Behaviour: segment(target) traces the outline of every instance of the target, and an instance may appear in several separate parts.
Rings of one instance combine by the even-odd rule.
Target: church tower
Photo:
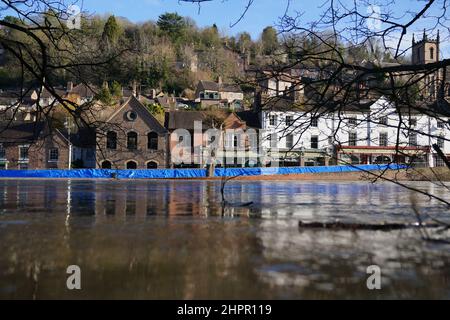
[[[413,34],[412,47],[412,65],[420,64],[424,64],[435,63],[440,61],[440,36],[438,31],[436,39],[430,39],[426,33],[426,29],[424,31],[422,40],[418,41],[415,40],[415,36]],[[440,86],[441,74],[440,70],[435,72],[427,75],[426,76],[420,86],[421,86],[420,90],[424,99],[436,99],[439,86]]]
[[[416,42],[413,34],[412,47],[412,64],[423,64],[434,63],[440,61],[440,55],[439,51],[440,43],[440,39],[439,30],[436,39],[429,39],[427,35],[425,29],[424,31],[422,40]]]

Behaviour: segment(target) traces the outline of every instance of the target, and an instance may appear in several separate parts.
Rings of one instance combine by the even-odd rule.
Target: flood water
[[[333,221],[375,223],[416,221],[411,202],[417,203],[422,213],[450,222],[450,209],[424,196],[417,196],[401,187],[392,184],[360,182],[243,182],[235,181],[227,184],[225,195],[230,204],[224,210],[221,206],[220,182],[192,181],[25,181],[1,180],[0,185],[0,298],[27,299],[90,299],[94,298],[157,299],[296,299],[363,298],[374,299],[419,298],[450,299],[450,245],[423,241],[417,229],[391,232],[359,231],[299,230],[298,221]],[[366,268],[377,264],[382,270],[382,290],[368,290]],[[66,286],[68,265],[78,265],[81,269],[81,290],[69,291]],[[415,183],[414,186],[450,200],[450,193],[447,189],[427,183]],[[450,234],[433,232],[431,236],[444,237]],[[245,202],[254,202],[250,207],[239,207]]]

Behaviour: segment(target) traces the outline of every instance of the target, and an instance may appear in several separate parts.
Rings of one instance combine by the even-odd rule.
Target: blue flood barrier
[[[110,179],[114,178],[121,179],[182,179],[203,178],[207,178],[207,170],[203,169],[168,169],[146,170],[118,170],[96,169],[78,169],[76,170],[0,170],[0,178],[17,178],[68,179]],[[269,168],[221,168],[215,169],[215,177],[221,177],[256,176],[279,175],[300,174],[337,173],[364,171],[398,170],[409,168],[405,165],[391,165],[368,165],[346,166],[310,167],[291,167]]]
[[[406,165],[388,164],[390,165],[366,165],[344,166],[311,167],[297,167],[251,168],[238,168],[216,169],[214,174],[218,177],[226,177],[249,176],[279,175],[302,174],[336,173],[354,172],[363,171],[372,171],[395,170],[405,169],[409,167]]]

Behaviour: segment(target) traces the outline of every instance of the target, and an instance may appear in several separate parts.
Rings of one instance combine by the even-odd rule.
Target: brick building
[[[136,97],[132,96],[124,103],[120,107],[113,109],[104,122],[97,130],[97,147],[96,151],[97,167],[105,169],[151,169],[164,168],[168,167],[168,154],[167,150],[168,136],[167,130],[156,120],[148,110]]]
[[[69,165],[69,142],[63,133],[56,129],[52,130],[43,122],[1,122],[0,127],[0,169],[22,170],[33,169],[67,169]]]

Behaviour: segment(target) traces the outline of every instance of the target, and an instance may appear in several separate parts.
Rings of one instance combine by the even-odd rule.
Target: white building
[[[394,105],[383,97],[375,102],[365,102],[343,108],[331,113],[316,111],[312,114],[301,110],[295,111],[291,108],[284,107],[261,111],[260,115],[262,129],[264,133],[261,143],[263,149],[273,157],[279,159],[281,165],[292,166],[299,165],[313,166],[335,164],[414,163],[419,165],[435,167],[445,165],[432,146],[436,144],[442,149],[443,153],[450,156],[450,129],[449,118],[436,110],[433,106],[418,110],[404,109],[399,115]]]
[[[301,110],[295,111],[291,109],[274,107],[269,110],[264,110],[260,112],[260,119],[262,132],[262,136],[261,146],[267,155],[273,158],[278,159],[281,166],[310,166],[329,165],[333,156],[334,146],[334,141],[332,135],[334,127],[333,114],[326,113],[322,114],[312,114]]]

